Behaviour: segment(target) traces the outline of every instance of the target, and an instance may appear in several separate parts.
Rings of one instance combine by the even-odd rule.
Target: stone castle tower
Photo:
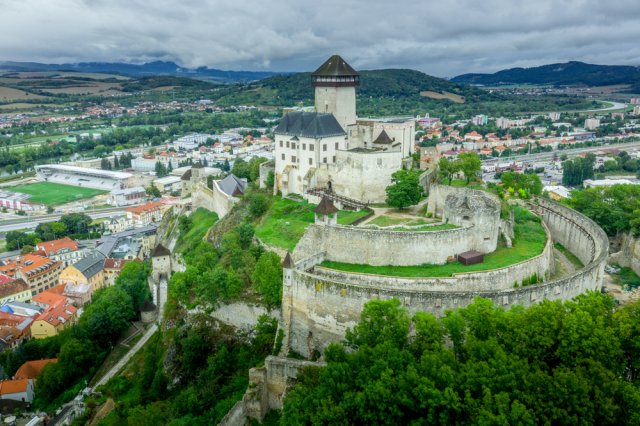
[[[313,84],[315,88],[315,108],[317,113],[332,113],[345,131],[348,125],[356,124],[356,94],[355,89],[359,82],[359,73],[355,70],[338,55],[333,55],[312,74]]]

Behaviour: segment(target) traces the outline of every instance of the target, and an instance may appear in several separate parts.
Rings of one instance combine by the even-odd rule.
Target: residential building
[[[37,300],[34,297],[34,303],[49,306],[36,318],[31,326],[31,334],[33,338],[40,339],[55,336],[61,331],[75,323],[77,318],[77,310],[72,304],[69,298],[50,292],[45,292],[36,296]]]
[[[558,112],[551,112],[547,114],[548,118],[555,122],[556,120],[557,122],[560,118],[560,115],[562,115]]]
[[[111,286],[115,284],[115,280],[120,273],[125,264],[131,260],[123,259],[119,259],[109,258],[104,261],[103,275],[104,277],[104,286]]]
[[[166,207],[160,202],[150,202],[143,205],[132,207],[126,209],[128,220],[136,227],[140,227],[149,225],[153,223],[159,223]]]
[[[143,202],[147,196],[146,192],[144,188],[139,186],[131,188],[119,189],[111,191],[107,199],[107,203],[113,206],[124,206],[136,204]]]
[[[86,255],[86,251],[81,249],[78,243],[68,237],[63,237],[65,238],[44,242],[38,243],[35,248],[37,251],[44,251],[48,258],[61,263],[63,267],[80,260]]]
[[[36,379],[40,374],[45,366],[49,364],[53,364],[57,363],[58,359],[56,358],[49,359],[37,360],[28,361],[21,365],[12,378],[15,380],[32,379]]]
[[[3,265],[0,265],[0,273],[16,278],[21,278],[28,284],[33,296],[57,284],[58,278],[62,269],[60,262],[41,256],[33,254],[28,254],[19,257]]]
[[[600,126],[600,120],[597,118],[589,118],[585,120],[585,122],[584,126],[586,130],[593,130]]]
[[[34,380],[30,379],[22,379],[18,380],[8,380],[0,381],[0,400],[12,400],[21,402],[30,403],[33,401],[35,395],[34,390]]]
[[[162,193],[168,193],[173,192],[180,191],[182,186],[181,178],[177,176],[170,175],[162,178],[155,179],[152,184]]]
[[[471,120],[474,125],[479,125],[477,126],[486,125],[488,122],[488,116],[484,115],[476,115]]]
[[[3,305],[8,302],[18,301],[23,302],[28,302],[32,296],[30,288],[28,284],[22,279],[16,279],[3,282],[5,283],[0,282],[0,305]]]
[[[88,301],[95,290],[104,287],[104,278],[103,273],[105,258],[101,253],[96,252],[91,255],[74,264],[67,267],[61,272],[59,279],[59,284],[65,285],[65,291],[79,294],[80,295],[84,294],[83,301]]]

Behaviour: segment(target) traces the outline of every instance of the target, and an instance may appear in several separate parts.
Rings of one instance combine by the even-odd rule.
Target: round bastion
[[[545,299],[568,300],[589,290],[600,290],[608,248],[607,236],[600,227],[582,214],[553,201],[540,198],[531,201],[527,207],[540,218],[547,235],[547,240],[541,253],[529,259],[501,268],[458,273],[443,277],[412,278],[344,271],[321,266],[324,261],[385,266],[444,265],[463,252],[473,249],[485,254],[495,251],[501,235],[510,242],[514,224],[500,218],[500,200],[488,192],[459,187],[431,185],[427,210],[444,223],[455,225],[454,229],[428,230],[425,226],[414,230],[395,230],[339,225],[332,222],[321,222],[309,226],[293,252],[282,265],[284,274],[282,316],[286,339],[286,347],[306,356],[322,350],[331,342],[343,340],[347,329],[355,326],[365,303],[371,300],[397,298],[411,313],[425,311],[441,317],[447,310],[467,306],[478,296],[484,297],[505,308],[515,305],[527,306]],[[554,274],[554,245],[557,241],[579,258],[584,266],[565,275]],[[538,284],[518,286],[532,276],[541,277]]]

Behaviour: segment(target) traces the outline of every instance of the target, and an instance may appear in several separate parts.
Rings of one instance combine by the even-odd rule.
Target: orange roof
[[[33,361],[28,361],[21,365],[13,376],[13,378],[18,380],[23,379],[34,379],[39,376],[43,369],[45,365],[49,364],[53,364],[58,362],[58,358],[52,358],[50,359],[41,359]]]
[[[0,273],[13,277],[18,270],[20,270],[22,274],[28,278],[38,275],[40,273],[46,272],[60,265],[60,262],[55,262],[45,257],[32,254],[28,254],[19,257],[5,265],[0,266]]]
[[[15,374],[13,378],[18,380],[23,379],[35,379],[41,372],[44,367],[48,364],[53,363],[57,363],[57,357],[52,359],[48,359],[28,361],[21,365]]]
[[[108,258],[107,260],[106,258],[104,265],[104,269],[114,269],[121,270],[126,263],[130,261],[131,260],[124,259],[120,259]]]
[[[48,256],[54,255],[59,253],[63,250],[76,251],[79,247],[77,243],[68,237],[63,237],[65,238],[39,243],[36,247],[37,249],[42,250],[46,252]]]
[[[66,322],[70,320],[76,313],[77,309],[72,305],[57,304],[48,308],[34,320],[36,321],[44,321],[54,326],[58,326],[59,324],[63,322],[62,319]]]
[[[27,390],[29,379],[21,379],[19,380],[8,380],[0,381],[0,395],[14,394],[17,393],[24,392]]]
[[[127,212],[130,212],[136,214],[140,214],[144,212],[146,212],[157,211],[163,204],[160,202],[150,202],[143,205],[131,207],[126,209]]]
[[[32,301],[49,307],[56,305],[63,304],[67,302],[67,298],[61,295],[47,290],[40,293],[32,297]]]

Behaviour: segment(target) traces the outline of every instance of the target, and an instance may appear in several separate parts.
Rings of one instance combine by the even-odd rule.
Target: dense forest
[[[287,394],[281,420],[281,425],[336,424],[424,424],[434,425],[521,424],[635,425],[640,423],[640,390],[638,386],[639,304],[616,309],[612,297],[592,292],[570,302],[546,301],[528,308],[516,307],[506,311],[479,297],[471,306],[448,312],[440,320],[428,313],[418,313],[411,317],[398,300],[372,301],[365,306],[359,323],[348,332],[345,344],[333,344],[324,352],[327,368],[308,368],[298,376],[298,384]]]

